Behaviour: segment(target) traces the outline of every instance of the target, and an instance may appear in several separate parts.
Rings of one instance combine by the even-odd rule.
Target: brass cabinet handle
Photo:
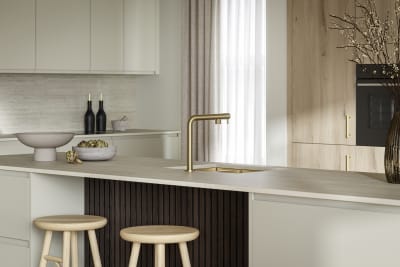
[[[350,162],[351,156],[349,155],[345,155],[346,160],[346,164],[345,169],[347,172],[350,171]]]
[[[350,128],[350,124],[349,126],[351,117],[350,115],[345,115],[346,117],[346,139],[348,139],[351,137]]]

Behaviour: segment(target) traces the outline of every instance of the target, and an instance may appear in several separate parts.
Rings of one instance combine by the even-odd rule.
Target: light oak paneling
[[[35,66],[35,4],[35,0],[1,0],[0,5],[0,71],[5,72],[29,70],[33,70]]]
[[[335,145],[313,144],[293,143],[292,148],[291,167],[318,169],[336,170],[347,171],[384,173],[384,147],[365,147],[357,146]]]
[[[328,29],[330,21],[329,14],[342,14],[346,11],[353,12],[353,0],[340,0],[336,1],[322,0],[291,0],[289,6],[293,9],[288,13],[292,16],[289,20],[289,34],[291,38],[291,66],[289,76],[291,86],[290,90],[291,100],[292,140],[293,142],[336,144],[355,144],[355,65],[347,61],[350,55],[335,47],[344,42],[337,32]],[[350,126],[351,137],[346,139],[346,114],[351,115]]]

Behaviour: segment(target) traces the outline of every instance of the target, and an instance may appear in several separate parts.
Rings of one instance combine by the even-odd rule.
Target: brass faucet
[[[187,130],[187,167],[186,171],[191,172],[193,171],[192,146],[192,127],[194,122],[200,120],[215,120],[216,125],[217,124],[221,124],[221,120],[224,119],[230,120],[230,113],[222,113],[220,114],[211,114],[195,115],[191,116],[189,120],[188,119]]]

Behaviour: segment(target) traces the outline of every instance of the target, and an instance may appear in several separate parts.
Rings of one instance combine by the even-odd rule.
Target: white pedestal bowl
[[[74,136],[74,133],[54,132],[28,132],[26,133],[17,133],[16,136],[19,141],[25,145],[34,148],[34,157],[33,157],[35,161],[56,161],[56,148],[65,145],[71,141]]]

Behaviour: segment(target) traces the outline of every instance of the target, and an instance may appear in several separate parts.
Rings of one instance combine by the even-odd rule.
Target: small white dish
[[[84,161],[104,161],[112,159],[116,154],[117,150],[115,146],[112,146],[101,148],[79,147],[75,146],[71,149],[77,152],[78,154],[78,158]]]
[[[128,121],[126,120],[112,120],[111,122],[113,130],[116,131],[126,131],[126,130],[128,126]]]
[[[27,132],[25,133],[16,133],[16,136],[19,141],[25,145],[34,148],[34,161],[56,161],[56,148],[65,145],[71,141],[74,137],[74,133],[60,132]]]

